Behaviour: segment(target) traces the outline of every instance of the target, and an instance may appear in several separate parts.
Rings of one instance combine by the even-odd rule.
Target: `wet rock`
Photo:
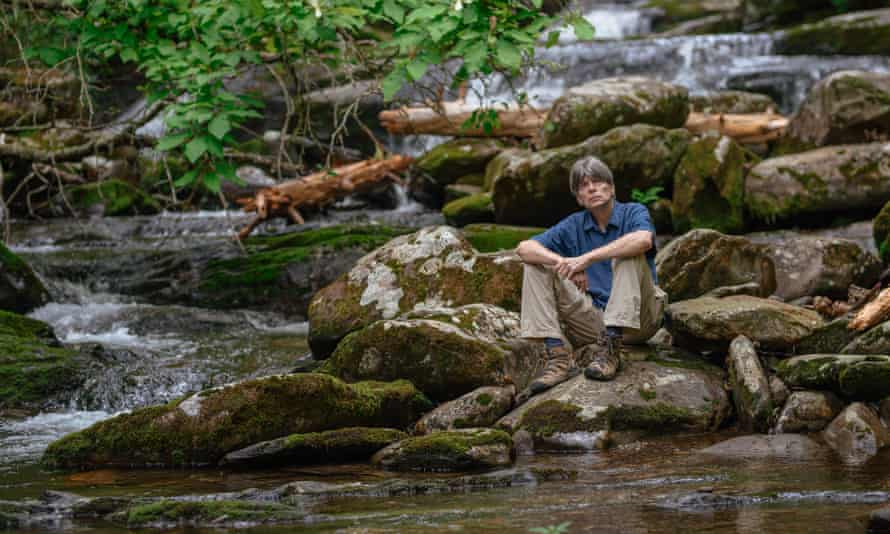
[[[368,382],[348,385],[333,377],[317,374],[297,374],[256,379],[204,391],[164,405],[141,409],[103,421],[82,431],[70,434],[50,445],[44,454],[43,463],[55,467],[80,469],[97,466],[179,466],[215,464],[229,452],[260,442],[297,433],[307,433],[354,426],[403,428],[411,424],[430,407],[429,402],[410,383],[403,381],[390,383]]]
[[[780,108],[770,96],[764,94],[742,91],[727,90],[713,92],[703,95],[690,96],[691,110],[696,112],[740,114],[747,113],[760,113]]]
[[[601,134],[617,126],[643,123],[669,128],[678,128],[684,126],[688,112],[688,94],[685,88],[643,77],[621,77],[596,80],[570,89],[553,103],[541,133],[542,147],[550,148],[578,143],[592,136]]]
[[[853,355],[813,354],[799,356],[780,362],[776,369],[777,373],[790,387],[829,390],[849,399],[871,401],[878,401],[890,395],[890,355]]]
[[[426,434],[437,431],[476,427],[489,427],[510,410],[515,392],[515,387],[511,385],[504,387],[489,386],[478,388],[454,400],[442,404],[421,418],[415,426],[415,431],[419,434]]]
[[[819,146],[870,142],[882,135],[890,134],[890,75],[857,71],[839,71],[831,74],[813,87],[796,113],[791,117],[786,134],[798,142]]]
[[[701,454],[725,458],[776,458],[797,461],[808,461],[822,459],[826,457],[829,451],[820,443],[805,435],[785,433],[773,435],[754,435],[742,436],[724,441],[699,451]]]
[[[881,259],[885,265],[890,263],[890,202],[887,202],[880,211],[873,221],[873,235],[874,241]]]
[[[675,233],[682,233],[694,228],[707,228],[728,233],[740,233],[745,229],[744,204],[745,176],[749,167],[759,162],[759,158],[728,137],[708,135],[695,140],[690,143],[674,174],[671,217]]]
[[[69,212],[68,205],[80,214],[115,216],[149,214],[157,214],[161,208],[157,201],[142,191],[126,182],[116,179],[111,179],[105,181],[80,185],[65,190],[65,201],[60,198],[54,201],[55,210],[60,214]]]
[[[787,302],[801,297],[822,295],[837,300],[847,300],[849,286],[872,287],[882,272],[880,261],[872,253],[860,247],[857,243],[844,239],[812,237],[785,238],[768,244],[769,254],[775,266],[777,284],[775,294]]]
[[[783,406],[786,402],[791,392],[782,380],[774,375],[769,378],[769,386],[774,406]]]
[[[656,257],[656,266],[660,287],[667,292],[672,302],[699,297],[717,288],[755,283],[757,287],[757,294],[762,297],[769,296],[776,288],[776,275],[774,265],[768,254],[768,249],[763,245],[753,243],[742,237],[728,236],[712,230],[696,229],[676,238],[659,251]]]
[[[830,17],[817,23],[803,25],[786,31],[779,35],[775,44],[775,53],[793,55],[797,54],[810,55],[879,55],[884,54],[890,45],[890,9],[875,9]],[[881,7],[879,3],[871,7]]]
[[[771,392],[768,381],[759,357],[753,345],[749,339],[741,335],[731,342],[727,359],[727,367],[729,371],[729,381],[733,394],[733,398],[742,431],[766,432],[769,428],[769,420],[772,414],[773,404]]]
[[[0,242],[0,310],[5,310],[17,313],[27,313],[41,306],[50,300],[50,296],[47,290],[29,265],[17,255],[9,250],[4,244]]]
[[[846,463],[858,464],[863,463],[875,455],[879,450],[890,442],[890,433],[873,409],[866,405],[858,402],[850,405],[839,414],[824,431],[823,435],[826,442],[841,458]]]
[[[425,228],[413,234],[399,237],[364,257],[346,274],[315,294],[309,308],[309,342],[315,357],[321,359],[328,357],[341,339],[349,333],[382,319],[391,319],[410,311],[444,307],[457,307],[471,303],[490,303],[511,311],[518,310],[523,267],[518,257],[511,253],[485,255],[477,253],[466,239],[454,228],[441,226]]]
[[[434,433],[424,436],[410,438],[393,444],[376,453],[372,460],[375,464],[386,469],[400,471],[462,471],[475,469],[504,467],[512,464],[512,440],[508,434],[500,430],[475,428]]]
[[[857,332],[850,330],[847,326],[851,318],[842,316],[831,321],[816,329],[809,335],[800,340],[797,346],[797,352],[801,354],[812,354],[821,353],[825,354],[838,353],[855,338]]]
[[[834,351],[846,354],[890,354],[890,321],[886,321],[876,326],[871,328],[864,333],[854,337],[855,331],[851,333],[851,340],[838,351]]]
[[[490,193],[477,193],[449,202],[442,208],[442,212],[448,224],[459,227],[474,223],[485,223],[494,222],[495,218],[494,211],[494,207]]]
[[[746,296],[732,296],[720,299],[705,297],[672,303],[668,309],[668,328],[678,346],[692,350],[710,350],[725,351],[735,336],[743,335],[755,342],[763,349],[771,351],[790,352],[799,341],[825,323],[817,312],[768,299]]]
[[[659,361],[627,361],[614,380],[607,382],[594,381],[578,376],[532,398],[509,413],[497,423],[497,427],[512,431],[523,429],[531,433],[537,445],[553,446],[555,440],[565,442],[571,436],[583,436],[588,444],[607,437],[603,432],[641,431],[660,434],[687,431],[706,431],[718,428],[730,412],[730,403],[722,384],[725,373],[719,368],[703,362]]]
[[[767,159],[755,166],[747,176],[745,195],[750,215],[763,224],[794,222],[798,224],[824,222],[825,218],[833,214],[876,211],[890,199],[890,145],[883,143],[827,147],[791,155]]]
[[[798,391],[791,394],[779,415],[775,429],[776,433],[818,432],[825,428],[838,414],[843,409],[844,404],[837,396],[830,392],[804,391]]]
[[[296,434],[263,442],[226,454],[220,464],[224,465],[244,467],[344,462],[368,459],[376,452],[390,444],[408,437],[405,433],[398,430],[382,428],[354,427],[307,434]]]
[[[872,512],[869,516],[867,531],[870,533],[883,533],[890,532],[890,507],[886,507]]]
[[[456,182],[461,177],[476,173],[483,173],[489,161],[506,147],[501,140],[478,138],[460,138],[440,144],[420,157],[414,164],[414,171],[408,185],[409,190],[414,197],[429,205],[441,206],[444,199],[445,187]]]
[[[547,228],[514,226],[491,224],[472,224],[462,228],[463,234],[476,250],[482,253],[514,250],[519,243],[545,231]]]
[[[305,519],[306,513],[282,504],[232,500],[192,501],[174,500],[170,499],[146,504],[138,504],[111,516],[111,521],[127,528],[219,527],[232,526],[242,527],[269,524],[295,523]]]

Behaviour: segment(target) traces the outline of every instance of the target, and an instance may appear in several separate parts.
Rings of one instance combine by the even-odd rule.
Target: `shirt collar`
[[[607,224],[607,231],[609,227],[619,228],[619,218],[618,211],[623,204],[616,200],[614,203],[610,218]],[[585,231],[589,231],[593,230],[600,231],[600,230],[593,216],[589,211],[585,210],[585,216],[583,224],[583,228]]]

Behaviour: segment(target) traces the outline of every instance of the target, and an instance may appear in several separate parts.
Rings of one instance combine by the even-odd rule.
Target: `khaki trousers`
[[[547,266],[525,264],[521,310],[521,337],[526,338],[559,338],[576,348],[596,342],[605,331],[606,326],[623,327],[623,342],[630,344],[645,343],[661,326],[667,299],[665,292],[654,285],[651,272],[643,255],[637,257],[612,259],[612,290],[604,312],[595,306],[589,294],[580,290],[570,280],[562,278]]]

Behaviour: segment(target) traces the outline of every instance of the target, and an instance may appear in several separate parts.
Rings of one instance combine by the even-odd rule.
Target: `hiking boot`
[[[613,336],[605,335],[600,341],[598,349],[584,371],[585,377],[595,380],[604,381],[612,380],[620,369],[621,365],[621,358],[622,340],[621,336]]]
[[[547,348],[547,362],[545,367],[541,373],[531,383],[528,387],[528,391],[531,396],[542,392],[577,375],[580,372],[576,365],[572,354],[563,346]]]

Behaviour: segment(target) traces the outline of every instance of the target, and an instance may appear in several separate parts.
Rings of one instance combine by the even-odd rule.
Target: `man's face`
[[[598,181],[594,181],[584,178],[579,185],[576,196],[578,203],[584,208],[589,210],[605,206],[614,198],[614,189],[613,185],[606,182]]]

